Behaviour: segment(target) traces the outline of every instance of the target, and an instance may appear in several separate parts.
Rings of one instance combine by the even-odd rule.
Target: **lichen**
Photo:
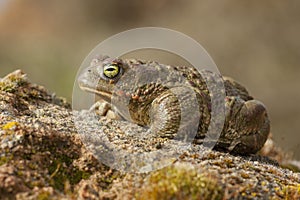
[[[16,125],[17,127],[19,123],[14,121],[10,122],[9,122],[2,126],[2,130],[11,130],[15,129]]]

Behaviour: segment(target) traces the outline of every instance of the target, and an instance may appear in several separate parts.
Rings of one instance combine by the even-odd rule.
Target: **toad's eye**
[[[116,64],[110,64],[105,66],[104,65],[103,72],[103,73],[106,77],[111,79],[116,77],[119,73],[120,71],[120,67]]]

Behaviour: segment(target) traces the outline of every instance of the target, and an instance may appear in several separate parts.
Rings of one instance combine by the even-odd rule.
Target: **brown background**
[[[286,150],[294,153],[300,159],[300,108],[299,104],[300,98],[299,86],[300,82],[300,38],[300,0],[268,0],[264,1],[218,0],[201,1],[195,0],[154,0],[148,1],[136,0],[116,1],[92,0],[88,1],[76,0],[54,0],[50,1],[42,0],[0,0],[0,77],[18,68],[23,69],[29,76],[31,80],[45,86],[59,95],[68,97],[71,101],[72,89],[77,70],[85,57],[98,43],[112,35],[128,29],[146,26],[156,26],[168,28],[183,32],[195,39],[205,47],[218,66],[222,74],[231,76],[246,86],[253,95],[267,106],[272,123],[272,132],[276,141]]]

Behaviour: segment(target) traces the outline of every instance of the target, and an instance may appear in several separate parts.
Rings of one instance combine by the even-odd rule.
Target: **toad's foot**
[[[116,112],[114,112],[110,104],[104,101],[97,101],[90,107],[89,111],[92,112],[96,112],[94,113],[98,116],[104,116],[110,119],[120,120],[123,118]]]
[[[235,125],[236,126],[235,130],[239,133],[237,137],[233,139],[233,141],[228,149],[233,153],[240,154],[245,154],[256,153],[260,149],[261,149],[267,139],[268,135],[270,131],[270,125],[265,106],[260,102],[256,100],[251,100],[245,102],[238,113],[237,117],[234,119],[236,120]]]

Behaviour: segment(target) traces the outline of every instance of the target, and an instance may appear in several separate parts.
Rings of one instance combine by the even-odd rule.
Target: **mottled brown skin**
[[[149,127],[151,132],[162,137],[175,138],[181,129],[188,132],[190,126],[194,125],[197,118],[198,128],[194,143],[202,143],[208,128],[211,116],[211,97],[205,81],[202,75],[207,75],[213,79],[217,77],[224,83],[225,93],[225,98],[220,104],[225,105],[225,120],[223,129],[219,138],[214,148],[220,150],[237,154],[247,154],[256,153],[264,144],[268,136],[270,129],[270,125],[266,110],[263,104],[252,98],[244,87],[232,79],[227,77],[220,77],[213,72],[205,71],[201,74],[195,69],[191,67],[165,65],[151,61],[144,61],[133,59],[114,59],[107,56],[99,56],[93,60],[89,67],[83,72],[79,78],[79,84],[81,89],[98,95],[105,100],[113,104],[119,114],[125,119],[140,125]],[[104,73],[104,68],[111,65],[118,66],[119,72],[113,77],[106,77]],[[192,91],[196,94],[194,100],[192,97],[190,91]],[[216,82],[216,89],[219,89],[219,82]],[[199,111],[199,115],[194,113],[195,110]],[[183,107],[186,111],[182,112]],[[198,105],[195,105],[195,99]],[[182,125],[179,127],[180,121]]]

